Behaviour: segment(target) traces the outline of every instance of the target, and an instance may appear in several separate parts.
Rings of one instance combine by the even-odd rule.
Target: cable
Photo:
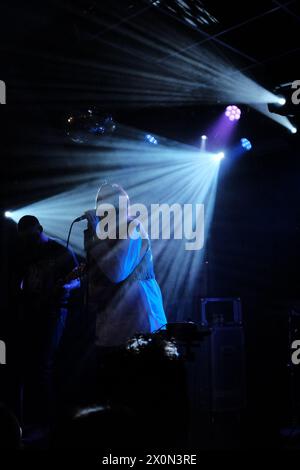
[[[67,250],[69,247],[70,238],[72,229],[74,225],[77,220],[76,219],[71,223],[70,228],[68,234],[66,246]]]

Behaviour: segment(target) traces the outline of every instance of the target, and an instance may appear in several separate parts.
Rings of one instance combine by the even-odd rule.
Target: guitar
[[[80,284],[77,286],[67,287],[72,281],[76,280],[80,281],[83,276],[86,272],[87,268],[86,263],[82,263],[76,267],[66,276],[57,283],[53,293],[53,298],[60,299],[64,302],[68,301],[71,291],[80,286]]]
[[[65,285],[63,284],[68,284],[72,281],[77,279],[80,280],[85,274],[87,270],[87,264],[85,263],[80,263],[79,266],[75,267],[61,282],[60,280],[60,286]]]

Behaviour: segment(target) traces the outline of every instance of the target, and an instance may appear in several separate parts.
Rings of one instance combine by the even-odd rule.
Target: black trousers
[[[27,315],[24,315],[22,322],[22,342],[20,362],[22,390],[22,417],[23,425],[32,425],[36,424],[45,425],[50,423],[54,415],[56,398],[55,394],[54,379],[57,353],[59,349],[65,329],[68,313],[67,308],[60,308],[53,312],[39,312],[27,311]]]

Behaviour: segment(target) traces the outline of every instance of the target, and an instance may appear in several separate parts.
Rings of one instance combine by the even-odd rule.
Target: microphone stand
[[[89,302],[90,272],[90,257],[89,242],[89,238],[90,228],[88,223],[88,226],[86,230],[84,230],[84,249],[86,256],[86,276],[85,295],[84,302],[85,308],[85,312],[87,320],[87,324],[89,325]]]
[[[87,330],[89,330],[90,322],[91,321],[89,313],[89,293],[90,275],[89,270],[90,272],[90,260],[89,247],[91,228],[88,221],[88,228],[84,232],[84,248],[86,255],[86,277],[84,289],[83,305],[83,309],[86,322]],[[71,223],[68,234],[66,246],[68,250],[69,247],[70,239],[71,234],[74,224],[86,218],[83,216],[77,218]]]
[[[96,383],[96,352],[95,348],[96,330],[96,319],[94,315],[93,309],[90,304],[90,292],[91,270],[91,258],[90,251],[93,239],[93,228],[86,217],[81,217],[74,220],[71,225],[70,228],[67,241],[67,246],[68,246],[73,225],[81,220],[87,219],[87,227],[84,231],[84,246],[86,263],[85,274],[84,278],[82,280],[82,288],[81,303],[83,319],[82,320],[82,330],[84,354],[84,358],[81,365],[88,375],[88,380],[92,379],[92,384]],[[91,370],[91,364],[94,365]],[[89,377],[91,373],[92,377]]]
[[[74,225],[77,221],[77,219],[75,219],[71,224],[69,230],[67,240],[66,247],[68,250],[69,246],[70,238],[72,230]]]
[[[96,319],[94,314],[90,307],[90,292],[91,270],[91,257],[90,252],[93,241],[94,235],[94,230],[92,226],[88,220],[87,228],[84,232],[84,248],[86,255],[86,275],[85,298],[85,312],[87,319],[88,328],[90,333],[90,327],[92,331],[91,337],[93,341],[95,340],[96,330]]]

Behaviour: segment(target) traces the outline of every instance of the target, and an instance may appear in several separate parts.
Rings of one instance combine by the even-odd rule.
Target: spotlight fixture
[[[279,97],[278,100],[278,105],[283,106],[286,104],[286,99],[283,97]]]
[[[225,114],[231,122],[232,121],[239,120],[241,116],[241,110],[235,105],[228,105],[226,109]]]
[[[201,138],[203,140],[207,140],[208,137],[206,135],[202,135]]]
[[[268,108],[269,112],[290,118],[294,117],[299,118],[300,111],[300,107],[295,102],[293,98],[295,91],[295,82],[288,82],[279,85],[274,88],[273,93],[275,97],[276,101],[268,102]]]
[[[214,161],[219,162],[223,159],[225,158],[225,154],[224,152],[220,152],[216,154],[213,157]]]
[[[5,211],[4,216],[7,218],[11,218],[12,217],[12,213],[9,211]]]
[[[292,127],[291,129],[291,133],[296,134],[297,132],[297,128],[296,127]]]
[[[252,147],[252,145],[250,141],[246,138],[242,138],[240,141],[242,146],[245,150],[250,151]]]

